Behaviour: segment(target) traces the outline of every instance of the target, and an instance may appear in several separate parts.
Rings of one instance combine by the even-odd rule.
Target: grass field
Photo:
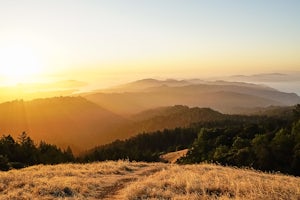
[[[190,165],[181,165],[157,163],[150,163],[119,161],[118,162],[108,161],[88,164],[64,164],[49,166],[38,165],[19,170],[13,170],[6,172],[0,172],[0,199],[6,200],[31,199],[128,199],[132,200],[145,199],[250,199],[289,199],[300,200],[300,178],[277,174],[268,174],[251,170],[231,168],[208,164]]]

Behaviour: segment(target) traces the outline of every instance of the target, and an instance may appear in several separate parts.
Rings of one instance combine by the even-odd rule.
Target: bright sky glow
[[[8,83],[25,82],[30,82],[34,75],[36,75],[42,72],[42,66],[39,60],[39,58],[37,54],[31,49],[27,47],[15,45],[11,45],[9,46],[0,48],[0,53],[2,57],[1,61],[0,59],[1,71],[2,75],[6,78],[6,82]]]
[[[29,80],[34,81],[34,77],[54,77],[58,79],[74,79],[87,81],[106,80],[128,80],[152,76],[171,77],[185,77],[218,76],[226,74],[240,74],[261,73],[281,71],[294,71],[300,69],[300,1],[296,0],[255,0],[251,1],[223,0],[213,0],[209,1],[193,0],[182,1],[178,0],[126,0],[88,0],[84,1],[76,0],[53,0],[49,1],[31,0],[15,0],[13,1],[0,1],[0,83],[15,83]]]

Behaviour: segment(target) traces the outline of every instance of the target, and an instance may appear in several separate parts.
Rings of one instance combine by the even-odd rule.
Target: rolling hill
[[[131,116],[131,118],[135,123],[135,125],[140,132],[147,131],[145,132],[167,129],[173,129],[177,127],[188,127],[191,123],[201,122],[216,121],[224,119],[225,115],[213,110],[209,108],[200,108],[196,107],[190,108],[188,106],[178,105],[173,106],[163,107],[147,110]]]

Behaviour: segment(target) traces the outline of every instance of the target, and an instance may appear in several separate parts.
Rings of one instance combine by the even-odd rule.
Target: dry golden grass
[[[121,162],[107,162],[88,164],[64,164],[49,166],[38,165],[20,170],[13,170],[6,172],[0,172],[0,199],[61,199],[69,198],[72,199],[100,199],[106,196],[107,192],[113,189],[117,183],[126,178],[128,174],[136,173],[150,167],[156,167],[156,165],[144,163],[132,163],[120,161]]]
[[[250,170],[245,170],[208,164],[202,164],[200,165],[184,165],[186,166],[173,165],[153,175],[142,181],[133,184],[126,188],[124,192],[126,198],[131,199],[265,199],[300,199],[300,178],[281,175],[268,174]]]
[[[20,170],[13,170],[6,172],[0,172],[0,200],[21,199],[129,199],[133,200],[144,199],[293,199],[297,200],[300,199],[300,178],[296,177],[274,174],[268,174],[250,170],[238,169],[209,164],[191,165],[186,165],[182,166],[178,165],[158,163],[148,163],[120,161],[116,162],[110,161],[106,162],[87,164],[64,164],[52,166],[46,166],[40,165],[27,168]]]

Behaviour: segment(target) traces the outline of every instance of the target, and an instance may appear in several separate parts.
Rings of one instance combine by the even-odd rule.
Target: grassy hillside
[[[123,161],[113,162],[106,162],[87,164],[65,164],[49,166],[38,165],[20,170],[13,170],[6,172],[0,172],[0,200],[15,199],[15,200],[24,199],[128,199],[132,200],[139,199],[217,199],[270,199],[292,199],[296,200],[300,198],[300,178],[276,174],[267,174],[256,171],[243,169],[239,169],[208,164],[188,165],[183,166],[159,163],[144,163],[134,162],[132,163]]]

